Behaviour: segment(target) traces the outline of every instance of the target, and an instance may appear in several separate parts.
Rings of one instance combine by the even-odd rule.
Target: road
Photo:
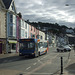
[[[61,63],[61,59],[60,59],[62,55],[63,59],[63,63],[64,67],[66,66],[69,60],[68,61],[70,54],[69,52],[62,52],[64,53],[57,52],[55,47],[50,47],[48,53],[44,55],[42,55],[36,58],[26,57],[21,57],[17,55],[17,56],[10,57],[2,59],[0,59],[0,72],[1,74],[0,75],[3,74],[4,75],[4,71],[5,73],[10,72],[10,75],[52,75],[58,71],[59,70],[60,70]],[[11,73],[15,72],[14,73],[14,74]],[[9,75],[9,73],[7,74]],[[7,75],[6,73],[5,75]]]

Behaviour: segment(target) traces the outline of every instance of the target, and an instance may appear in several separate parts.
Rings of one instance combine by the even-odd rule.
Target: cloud
[[[74,9],[75,5],[71,5],[74,3],[75,3],[75,0],[17,0],[19,1],[15,0],[15,4],[17,9],[17,12],[21,12],[23,16],[23,17],[25,20],[28,19],[31,21],[37,21],[50,22],[54,23],[53,22],[55,23],[58,22],[58,23],[66,25],[70,27],[74,27],[75,19],[75,7]],[[65,4],[69,4],[71,6],[66,7],[68,6],[65,6]],[[69,25],[70,24],[72,25]]]

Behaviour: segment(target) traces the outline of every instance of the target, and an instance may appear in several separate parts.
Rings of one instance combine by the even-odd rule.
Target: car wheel
[[[38,53],[39,57],[41,55],[39,51]]]
[[[57,49],[57,52],[59,52],[59,49]]]
[[[67,52],[66,48],[65,50],[64,48],[64,52]]]
[[[72,50],[67,50],[70,52]]]
[[[63,52],[63,50],[60,51]]]

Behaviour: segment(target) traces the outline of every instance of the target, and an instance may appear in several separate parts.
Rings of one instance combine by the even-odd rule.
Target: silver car
[[[71,48],[67,45],[63,46],[59,46],[57,49],[57,52],[70,52],[71,50]]]

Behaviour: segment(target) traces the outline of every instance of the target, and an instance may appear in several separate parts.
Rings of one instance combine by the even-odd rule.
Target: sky
[[[67,25],[65,26],[75,28],[75,0],[14,0],[15,2],[15,4],[17,12],[21,12],[22,14],[23,19],[28,20],[31,22],[39,22],[37,21],[41,22],[56,23],[58,23],[60,25]],[[66,4],[69,4],[69,6],[66,6]]]

